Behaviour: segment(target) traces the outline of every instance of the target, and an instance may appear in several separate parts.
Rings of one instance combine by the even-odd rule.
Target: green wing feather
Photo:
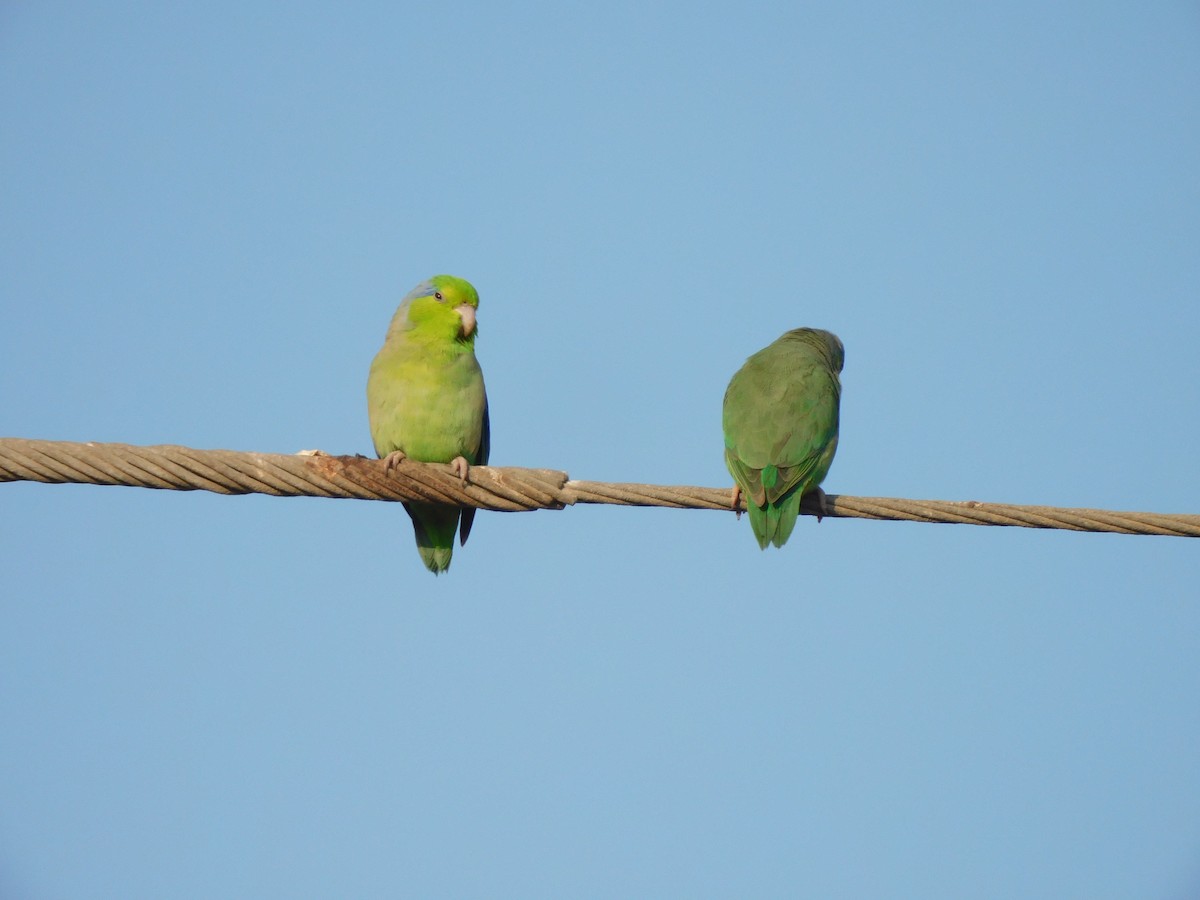
[[[480,443],[473,461],[469,456],[467,461],[474,465],[486,465],[490,455],[490,417],[485,394],[484,399],[482,433]],[[473,524],[477,509],[473,507],[464,507],[461,511],[461,523],[459,531],[459,539],[460,545],[465,545]],[[446,568],[449,564],[449,554],[446,556]]]
[[[803,495],[819,486],[828,471],[837,447],[840,397],[839,375],[845,355],[840,341],[832,333],[815,329],[795,329],[749,358],[729,383],[722,408],[726,466],[746,497],[752,529],[761,547],[784,545],[794,528]]]

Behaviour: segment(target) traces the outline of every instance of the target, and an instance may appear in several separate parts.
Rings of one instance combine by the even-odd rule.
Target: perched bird
[[[450,463],[463,481],[467,479],[470,465],[487,464],[491,434],[483,375],[474,353],[478,295],[471,283],[451,275],[437,275],[413,289],[402,301],[391,322],[383,346],[371,364],[367,386],[370,428],[377,456],[386,460],[389,472],[408,456],[417,461]],[[465,544],[471,529],[476,509],[407,501],[404,505],[413,522],[418,550],[426,567],[436,574],[449,569],[455,532],[459,529],[460,543]]]
[[[839,374],[843,368],[844,348],[839,338],[827,331],[802,327],[787,332],[769,346],[749,357],[730,381],[723,401],[723,424],[726,464],[735,481],[731,503],[736,510],[740,494],[745,494],[752,529],[762,549],[771,544],[781,548],[793,531],[803,495],[816,489],[823,511],[824,495],[819,486],[829,470],[838,442],[840,390]]]

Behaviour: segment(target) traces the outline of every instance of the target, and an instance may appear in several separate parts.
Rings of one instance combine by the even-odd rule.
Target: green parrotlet
[[[377,455],[387,461],[388,472],[405,459],[451,464],[465,482],[471,465],[486,465],[489,456],[490,426],[483,375],[474,353],[478,293],[468,281],[449,275],[437,275],[413,289],[402,301],[391,322],[383,346],[371,364],[367,386],[370,429]],[[477,510],[473,508],[405,501],[404,507],[412,519],[418,550],[425,566],[436,575],[449,569],[456,529],[465,545]]]
[[[816,490],[823,510],[825,497],[819,486],[829,471],[838,443],[840,389],[839,375],[844,363],[844,346],[834,334],[820,329],[802,328],[788,331],[770,345],[749,357],[730,381],[723,401],[723,424],[726,464],[735,481],[731,503],[736,510],[740,496],[745,495],[752,529],[761,548],[783,546],[793,530],[804,494]]]

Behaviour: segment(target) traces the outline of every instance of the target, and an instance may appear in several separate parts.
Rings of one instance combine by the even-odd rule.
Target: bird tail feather
[[[782,547],[791,535],[799,515],[801,496],[799,490],[794,490],[777,501],[768,503],[762,506],[752,502],[748,503],[748,511],[752,529],[761,549],[765,550],[768,545]]]
[[[457,508],[429,504],[405,503],[404,507],[412,519],[418,552],[426,568],[436,575],[449,569],[451,561],[455,534],[458,524],[459,512]]]
[[[418,551],[426,568],[436,575],[449,569],[452,555],[452,549],[448,547],[426,547],[418,545]]]
[[[748,514],[753,532],[761,549],[765,550],[771,541],[771,536],[774,532],[774,526],[771,522],[771,516],[772,506],[769,504],[764,507],[750,501],[748,505]]]
[[[794,490],[774,505],[776,511],[776,526],[772,540],[776,547],[782,547],[791,535],[798,517],[802,498],[799,490]]]

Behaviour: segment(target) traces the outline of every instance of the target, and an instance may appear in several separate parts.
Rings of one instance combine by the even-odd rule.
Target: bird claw
[[[735,513],[736,518],[739,522],[742,512],[740,507],[741,493],[740,486],[736,485],[732,488],[731,499],[731,507]]]
[[[459,456],[452,460],[449,464],[452,470],[464,484],[468,481],[469,465],[465,457]],[[402,451],[396,449],[383,458],[386,473],[391,474],[393,470],[406,460],[408,456]]]
[[[828,510],[826,500],[826,495],[822,488],[818,486],[813,491],[816,495],[816,499],[818,507],[817,520],[819,524],[823,517],[828,515]]]

